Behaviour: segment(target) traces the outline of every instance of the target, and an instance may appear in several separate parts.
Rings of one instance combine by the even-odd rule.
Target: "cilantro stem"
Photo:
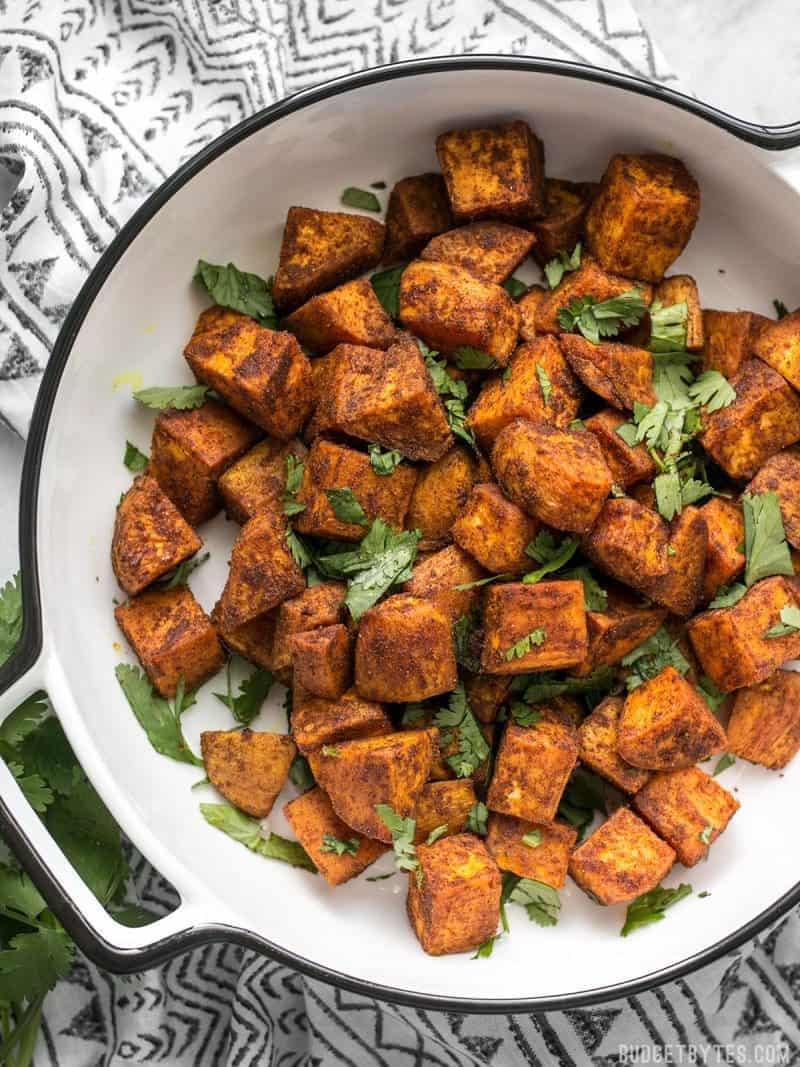
[[[24,1064],[29,1064],[39,1027],[39,1019],[44,999],[46,994],[40,994],[31,1001],[16,1022],[15,1026],[9,1037],[0,1046],[0,1063],[10,1063],[9,1056],[12,1049],[25,1039],[25,1057],[19,1060],[20,1067]]]
[[[21,913],[4,907],[0,904],[0,915],[13,921],[18,922],[39,930],[53,930],[52,925],[48,925]],[[2,1058],[0,1058],[0,1063],[2,1063]]]

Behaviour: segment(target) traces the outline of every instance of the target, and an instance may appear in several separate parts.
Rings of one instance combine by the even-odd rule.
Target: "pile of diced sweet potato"
[[[255,819],[268,817],[298,753],[306,758],[317,783],[283,808],[296,836],[326,881],[335,886],[358,875],[398,842],[385,810],[414,823],[404,847],[410,921],[425,951],[435,955],[476,949],[497,932],[504,873],[559,890],[568,876],[600,905],[627,904],[656,887],[676,863],[694,866],[727,825],[740,803],[701,763],[726,752],[769,768],[783,768],[800,747],[800,676],[780,668],[800,652],[800,584],[783,564],[758,563],[742,499],[774,502],[770,545],[800,546],[800,311],[776,320],[752,311],[703,309],[695,279],[666,274],[689,240],[701,207],[698,185],[681,161],[659,155],[615,155],[598,183],[545,177],[543,145],[524,122],[442,133],[436,144],[441,172],[401,178],[390,192],[385,225],[364,215],[290,208],[271,294],[281,319],[276,330],[229,306],[204,310],[184,352],[195,378],[214,392],[201,406],[157,415],[149,462],[118,506],[112,546],[113,571],[128,598],[115,617],[159,695],[194,690],[222,668],[231,652],[272,673],[293,692],[290,736],[244,729],[207,732],[201,746],[209,780],[227,800]],[[724,404],[701,404],[685,447],[708,491],[693,501],[677,457],[679,505],[667,519],[658,494],[666,458],[661,444],[634,435],[664,401],[664,368],[720,374],[732,387]],[[392,531],[416,531],[415,560],[362,614],[351,609],[349,573],[326,573],[325,556],[357,549],[368,530],[382,523]],[[197,529],[222,509],[238,528],[225,587],[208,615],[185,586],[162,581],[203,545]],[[563,800],[578,767],[610,784],[618,798],[583,842]],[[631,296],[643,303],[637,320],[592,340],[569,314]],[[678,308],[682,334],[674,353],[653,351],[654,326],[662,309]],[[555,285],[505,286],[529,259],[564,267]],[[364,276],[378,266],[398,268],[389,300]],[[526,700],[526,689],[546,680],[553,695]],[[301,472],[287,510],[287,470]]]

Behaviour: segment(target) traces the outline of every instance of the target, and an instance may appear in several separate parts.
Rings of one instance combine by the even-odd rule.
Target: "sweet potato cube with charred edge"
[[[653,775],[648,783],[633,799],[633,804],[640,816],[675,850],[679,862],[690,868],[707,856],[710,844],[724,831],[728,823],[740,806],[736,798],[712,777],[695,766],[683,769],[661,772]]]
[[[467,424],[475,433],[482,446],[489,449],[502,429],[517,417],[535,421],[544,420],[564,430],[577,417],[582,397],[582,389],[563,356],[558,340],[552,337],[546,336],[522,345],[516,350],[505,376],[492,376],[486,381],[468,413]],[[542,379],[550,382],[550,390],[546,402],[542,389]]]
[[[448,356],[461,346],[473,347],[491,356],[501,367],[507,364],[516,346],[521,318],[519,309],[507,291],[499,285],[483,282],[463,268],[446,263],[415,260],[405,270],[401,278],[399,302],[401,323],[412,333],[421,338],[434,349]]]
[[[270,512],[283,522],[283,498],[286,481],[286,459],[290,453],[302,462],[308,451],[300,440],[284,442],[269,437],[252,449],[224,472],[219,481],[219,488],[228,517],[243,525],[258,513]]]
[[[210,614],[211,621],[217,629],[220,638],[226,647],[245,659],[267,670],[274,670],[273,649],[277,618],[277,614],[275,610],[266,612],[254,620],[232,631],[223,630],[220,620],[220,608],[218,602]]]
[[[536,584],[510,583],[488,587],[484,611],[485,637],[481,660],[484,671],[499,674],[516,674],[577,666],[585,657],[588,648],[583,583],[579,581],[544,582]],[[534,633],[543,638],[540,644],[530,641],[530,649],[518,655],[516,646]]]
[[[481,674],[468,675],[465,684],[466,696],[475,716],[483,723],[493,723],[497,718],[498,712],[507,699],[512,680],[509,676]]]
[[[521,315],[520,338],[521,342],[531,342],[537,338],[536,321],[537,311],[543,300],[547,295],[547,291],[542,286],[534,285],[516,302]]]
[[[652,406],[657,400],[653,387],[653,355],[646,349],[611,341],[595,344],[576,334],[562,334],[561,345],[565,357],[572,370],[589,389],[617,408],[631,411],[636,403]]]
[[[454,217],[457,221],[468,221],[483,218],[500,218],[527,222],[544,214],[544,151],[540,141],[525,122],[515,121],[488,128],[461,129],[443,133],[436,138],[436,149]]]
[[[472,779],[464,778],[444,781],[429,782],[424,787],[419,797],[415,811],[416,828],[415,843],[424,843],[428,835],[434,830],[443,825],[447,827],[447,835],[457,834],[463,832],[470,812],[477,800]]]
[[[571,854],[568,872],[577,885],[602,905],[626,904],[658,886],[673,866],[676,856],[672,847],[662,840],[630,808],[621,807]]]
[[[759,359],[746,360],[730,382],[737,395],[732,404],[713,413],[703,415],[704,430],[698,439],[713,459],[734,479],[752,478],[769,457],[800,440],[800,398],[783,378]]]
[[[610,273],[602,269],[595,259],[584,253],[578,270],[567,273],[556,288],[547,292],[536,309],[535,326],[537,334],[547,333],[558,334],[564,332],[557,318],[560,310],[569,306],[574,300],[589,296],[600,302],[616,297],[628,292],[638,284],[629,278]],[[642,299],[649,305],[652,300],[652,287],[641,282],[638,286]]]
[[[219,616],[222,629],[229,632],[251,622],[286,599],[298,595],[305,587],[305,577],[289,552],[284,530],[275,526],[273,516],[265,514],[256,516],[242,527],[234,544],[227,581],[219,602]]]
[[[787,315],[776,322],[771,322],[759,332],[753,343],[753,354],[780,374],[796,389],[800,389],[800,309]]]
[[[663,623],[667,613],[665,609],[654,606],[650,607],[643,606],[636,598],[621,587],[607,588],[607,603],[604,611],[591,611],[587,613],[587,625],[589,645],[587,656],[579,668],[573,669],[576,675],[587,676],[599,667],[615,664],[655,633]]]
[[[295,742],[304,756],[324,745],[335,744],[340,741],[382,736],[393,732],[392,723],[382,705],[362,700],[354,689],[349,690],[336,700],[330,700],[314,695],[298,685],[295,678],[293,686],[293,706],[290,725]]]
[[[270,813],[276,799],[287,779],[290,766],[296,753],[296,747],[288,735],[245,730],[206,731],[201,734],[201,749],[207,775],[212,785],[233,805],[255,818],[262,819]]]
[[[277,609],[273,656],[274,669],[279,671],[292,667],[291,639],[293,635],[319,628],[333,626],[342,621],[344,616],[344,604],[347,588],[344,583],[328,581],[302,590],[299,595],[283,601]]]
[[[684,301],[687,306],[686,337],[686,350],[694,352],[701,351],[704,346],[703,312],[702,312],[697,284],[694,278],[688,275],[674,275],[664,279],[656,288],[654,294],[654,301],[658,301],[664,308]]]
[[[313,409],[312,414],[303,431],[303,439],[310,444],[317,437],[328,432],[331,428],[330,401],[332,386],[336,379],[339,358],[348,346],[338,346],[325,356],[311,360]]]
[[[763,330],[772,325],[774,320],[749,311],[722,311],[704,308],[702,316],[704,343],[701,358],[701,371],[716,370],[730,379],[737,373],[743,363],[754,355],[754,345]]]
[[[699,693],[671,666],[663,669],[657,676],[646,681],[628,694],[617,722],[617,750],[621,758],[635,767],[652,770],[675,770],[690,766],[724,749],[726,740],[723,728]]]
[[[740,546],[744,545],[745,534],[742,508],[740,504],[724,497],[715,496],[699,509],[706,522],[707,534],[707,548],[702,590],[702,596],[705,601],[712,599],[720,586],[729,584],[745,569],[746,557]],[[748,488],[752,492],[760,492],[764,490]]]
[[[410,921],[424,951],[432,957],[474,950],[496,932],[500,913],[501,876],[498,867],[481,840],[467,833],[443,838],[431,845],[419,845],[417,852],[420,864],[421,878],[414,870],[409,873],[407,908]]]
[[[165,699],[175,696],[179,682],[182,678],[187,692],[196,689],[224,666],[226,657],[213,625],[186,585],[170,589],[161,589],[144,592],[116,608],[115,618],[154,687]]]
[[[203,542],[183,517],[155,479],[141,474],[121,500],[116,513],[111,552],[112,567],[119,584],[128,595],[135,595],[193,555],[202,547]]]
[[[729,751],[744,759],[771,769],[781,769],[791,761],[800,749],[800,673],[790,670],[777,670],[773,675],[758,684],[737,691],[727,730]]]
[[[194,410],[168,410],[160,413],[156,420],[153,433],[148,474],[156,479],[190,525],[196,526],[210,518],[218,511],[221,503],[217,485],[221,475],[263,435],[258,428],[240,418],[233,410],[214,400],[209,400]]]
[[[509,871],[521,877],[536,880],[557,889],[564,885],[568,868],[569,857],[577,838],[577,830],[563,822],[554,822],[548,825],[540,824],[492,812],[489,817],[486,844],[501,870]],[[527,845],[522,838],[529,834],[538,835],[539,845]]]
[[[369,700],[399,702],[414,702],[454,690],[457,683],[457,668],[454,653],[450,618],[432,601],[405,594],[398,594],[388,598],[366,612],[362,617],[357,637],[355,664],[356,687],[361,696]]]
[[[453,538],[460,547],[476,558],[489,572],[519,574],[531,569],[535,564],[524,550],[535,537],[540,524],[506,498],[497,485],[484,483],[474,487],[463,510],[452,527]]]
[[[509,722],[501,741],[486,802],[490,810],[536,823],[550,823],[554,820],[564,789],[577,761],[578,749],[575,727],[566,719],[548,708],[542,708],[541,717],[535,726],[523,727]]]
[[[361,279],[347,283],[329,292],[314,296],[284,320],[283,326],[298,338],[301,344],[315,353],[324,354],[340,343],[366,346],[383,350],[391,344],[396,332],[391,320],[378,299],[369,281]]]
[[[611,157],[601,183],[601,188],[587,215],[586,228],[589,250],[604,268],[630,278],[640,278],[650,282],[658,282],[687,245],[698,217],[700,208],[700,192],[697,182],[680,160],[661,155],[618,154]]]
[[[436,391],[418,346],[411,338],[403,336],[385,352],[351,346],[336,349],[335,373],[329,382],[330,396],[325,405],[329,429],[397,450],[409,459],[433,461],[441,457],[454,443],[445,409]]]
[[[505,427],[496,438],[492,451],[492,466],[499,482],[508,497],[529,514],[546,524],[563,531],[584,533],[592,527],[612,488],[612,476],[599,445],[593,435],[579,431],[562,431],[545,422],[534,423],[517,418]]]
[[[349,687],[352,680],[352,639],[348,629],[343,623],[294,634],[290,640],[293,657],[293,680],[313,695],[336,701]]]
[[[627,421],[625,415],[608,407],[585,421],[586,427],[597,439],[615,484],[626,489],[638,483],[651,480],[656,475],[656,467],[644,443],[639,443],[633,447],[629,446],[617,432],[618,427]]]
[[[312,402],[310,362],[292,334],[264,328],[249,316],[241,315],[226,325],[208,328],[205,311],[200,317],[192,337],[183,352],[197,379],[213,389],[235,410],[274,437],[287,440],[296,435],[310,413]]]
[[[669,526],[668,566],[666,575],[656,580],[646,593],[649,597],[667,608],[675,615],[686,617],[692,613],[701,595],[708,541],[707,529],[703,513],[697,508],[687,505]]]
[[[609,696],[596,707],[583,721],[578,728],[579,757],[581,762],[625,792],[633,794],[643,787],[650,777],[650,772],[636,767],[622,759],[617,751],[619,718],[625,703],[624,697]]]
[[[383,224],[361,215],[318,210],[302,207],[291,207],[288,212],[281,245],[278,269],[274,278],[273,297],[277,307],[283,311],[299,306],[315,294],[328,290],[355,277],[378,264],[382,256],[385,232]]]
[[[420,259],[453,264],[466,270],[482,281],[489,283],[503,284],[531,251],[537,239],[530,232],[503,222],[475,222],[434,237],[420,253]]]
[[[591,202],[599,187],[594,183],[576,183],[559,179],[546,178],[544,185],[544,216],[533,223],[533,230],[537,241],[532,253],[537,262],[543,267],[561,251],[571,253],[583,234],[585,217]]]
[[[787,541],[795,548],[800,548],[800,450],[790,449],[770,457],[745,489],[745,493],[758,494],[766,492],[775,492],[779,498],[780,510]]]
[[[376,840],[392,843],[392,835],[376,811],[376,805],[387,804],[401,817],[412,816],[419,796],[426,781],[437,743],[438,730],[433,729],[400,732],[387,735],[340,742],[333,748],[309,753],[309,761],[316,780],[327,793],[338,816],[356,831]]]
[[[767,631],[781,622],[780,613],[785,606],[797,606],[798,600],[791,581],[777,576],[757,582],[734,606],[707,611],[693,618],[687,626],[687,633],[703,670],[724,693],[763,681],[785,662],[800,657],[800,631],[781,637],[765,638]]]
[[[480,587],[459,590],[459,585],[469,585],[486,577],[486,573],[473,557],[454,544],[416,563],[411,578],[403,586],[403,591],[415,597],[431,600],[453,623],[463,615],[468,615],[479,602],[481,591]]]
[[[422,535],[419,545],[421,551],[442,547],[452,540],[451,530],[457,516],[464,506],[476,481],[488,476],[488,465],[476,459],[472,451],[460,446],[455,446],[440,459],[421,470],[418,475],[406,518],[407,529],[419,529]]]
[[[402,179],[396,183],[390,194],[386,215],[386,237],[383,262],[388,265],[406,262],[414,258],[432,237],[449,229],[453,224],[444,181],[439,173],[427,173]]]
[[[370,523],[378,517],[394,529],[402,529],[416,478],[416,470],[407,465],[400,465],[388,476],[378,475],[374,470],[366,453],[317,438],[308,454],[301,486],[296,498],[307,507],[294,518],[294,525],[299,532],[319,537],[350,541],[361,541],[368,527],[358,523],[341,521],[336,515],[325,490],[350,488]]]
[[[295,835],[322,875],[330,885],[337,886],[360,874],[388,850],[388,846],[357,834],[338,817],[324,791],[316,787],[284,805],[283,812]],[[356,841],[357,845],[355,852],[347,851],[341,854],[324,848],[325,840],[332,837],[340,841]]]

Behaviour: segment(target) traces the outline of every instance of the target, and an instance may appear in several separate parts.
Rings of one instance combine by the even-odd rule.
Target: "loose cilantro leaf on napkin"
[[[621,936],[625,937],[635,930],[662,920],[666,909],[693,893],[691,885],[681,883],[677,888],[667,889],[659,887],[640,896],[628,906],[625,922],[621,930]]]
[[[279,860],[294,866],[316,873],[317,868],[300,844],[271,832],[267,838],[261,834],[261,824],[230,805],[222,803],[216,804],[202,803],[200,807],[201,813],[209,824],[220,830],[252,851],[267,858]]]
[[[225,266],[212,264],[199,259],[196,270],[195,277],[205,288],[212,300],[218,305],[235,310],[252,317],[261,325],[270,329],[277,329],[278,319],[272,296],[272,279],[265,280],[258,275],[239,270],[232,262]]]
[[[205,402],[210,389],[204,385],[193,385],[195,386],[152,387],[139,390],[133,393],[134,399],[148,408],[159,411],[168,409],[183,410],[197,409]]]
[[[181,716],[194,702],[194,696],[185,694],[182,681],[172,705],[154,690],[145,674],[138,667],[120,663],[115,670],[116,677],[139,723],[145,731],[151,744],[156,751],[177,761],[203,767],[203,761],[193,754],[186,741],[181,726]]]

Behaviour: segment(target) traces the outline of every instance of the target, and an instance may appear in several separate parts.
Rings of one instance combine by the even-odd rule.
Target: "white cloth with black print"
[[[397,59],[474,52],[529,54],[583,61],[661,81],[672,79],[627,0],[0,0],[0,190],[17,183],[0,221],[0,419],[24,437],[40,377],[64,315],[97,258],[139,204],[178,165],[240,119],[292,92],[334,76]],[[234,946],[207,946],[137,978],[115,978],[82,959],[46,1001],[36,1067],[97,1067],[127,1063],[159,1063],[185,1067],[253,1067],[257,1064],[377,1067],[450,1067],[546,1064],[613,1065],[624,1061],[625,1050],[665,1046],[674,1061],[688,1045],[709,1064],[800,1061],[800,916],[793,914],[748,949],[687,978],[639,996],[590,1009],[531,1016],[466,1016],[396,1007],[328,987]],[[157,912],[172,906],[170,890],[140,856],[132,854],[139,900]]]

